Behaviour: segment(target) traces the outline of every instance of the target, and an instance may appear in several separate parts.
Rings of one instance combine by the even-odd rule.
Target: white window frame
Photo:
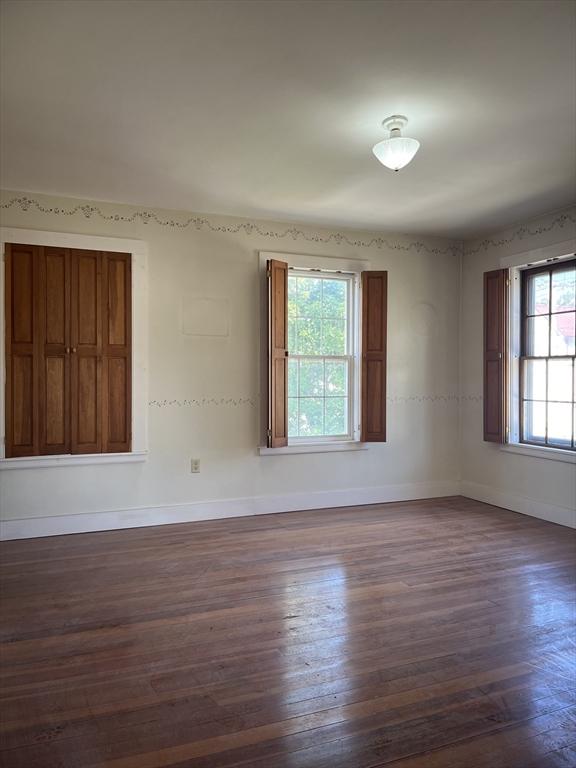
[[[2,256],[0,277],[0,470],[33,469],[49,467],[115,463],[131,463],[146,460],[148,437],[148,274],[147,267],[148,247],[145,241],[129,239],[3,227],[0,231],[0,252]],[[68,454],[6,458],[5,393],[6,375],[5,324],[5,247],[7,243],[131,253],[132,299],[132,446],[131,452],[115,453]]]
[[[316,276],[340,279],[346,282],[347,299],[349,312],[346,331],[348,355],[342,356],[320,356],[290,355],[290,359],[313,359],[326,357],[347,362],[348,366],[348,432],[344,435],[331,436],[327,435],[313,436],[288,437],[288,446],[307,445],[314,443],[347,442],[359,440],[359,399],[357,395],[360,385],[358,372],[359,366],[359,353],[358,324],[357,310],[360,278],[357,274],[348,272],[289,267],[289,275],[309,277]]]
[[[276,455],[296,453],[310,453],[365,449],[369,446],[360,441],[360,374],[361,370],[360,349],[361,325],[360,321],[361,305],[360,297],[361,273],[370,269],[369,261],[344,258],[285,253],[259,252],[260,275],[262,288],[261,299],[262,306],[261,319],[261,379],[263,392],[267,392],[268,350],[266,268],[268,259],[274,259],[286,262],[290,271],[312,271],[337,274],[347,277],[351,285],[351,315],[348,331],[350,338],[353,362],[353,375],[350,381],[349,407],[351,411],[352,432],[348,437],[333,436],[289,438],[287,447],[269,449],[266,445],[266,430],[268,415],[268,398],[263,398],[264,402],[261,410],[260,455]]]
[[[554,245],[502,258],[499,266],[510,269],[508,356],[509,365],[508,398],[508,407],[507,442],[499,448],[506,452],[569,463],[576,464],[576,452],[556,447],[531,445],[520,441],[520,367],[521,345],[521,275],[524,270],[551,262],[556,262],[573,259],[576,248],[576,241],[568,240]]]

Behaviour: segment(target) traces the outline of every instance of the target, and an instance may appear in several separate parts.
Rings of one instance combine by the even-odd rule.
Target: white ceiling
[[[576,135],[576,5],[570,0],[269,0],[2,0],[2,187],[196,211],[470,238],[570,203],[575,199]],[[385,137],[380,121],[394,112],[409,116],[408,134],[420,140],[422,148],[411,165],[395,175],[379,164],[370,151],[373,144]]]

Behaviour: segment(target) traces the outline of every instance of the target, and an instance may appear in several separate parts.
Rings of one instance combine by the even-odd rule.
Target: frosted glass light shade
[[[415,139],[407,137],[395,136],[380,142],[373,147],[373,153],[381,163],[393,171],[397,171],[406,166],[413,159],[421,144]]]

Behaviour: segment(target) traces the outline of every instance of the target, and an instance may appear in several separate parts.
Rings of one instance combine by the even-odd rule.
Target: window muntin
[[[333,439],[346,440],[353,439],[354,389],[354,275],[348,274],[291,268],[288,280],[288,434],[290,443]]]
[[[522,271],[522,325],[520,371],[520,442],[572,450],[576,450],[576,351],[575,347],[576,325],[576,259]]]

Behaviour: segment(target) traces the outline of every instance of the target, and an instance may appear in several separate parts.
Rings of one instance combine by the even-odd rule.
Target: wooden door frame
[[[69,464],[96,463],[100,461],[132,461],[145,459],[147,453],[148,411],[148,245],[145,241],[119,238],[4,227],[0,229],[0,252],[2,256],[0,277],[0,468],[42,467]],[[126,453],[104,454],[37,456],[6,459],[6,435],[5,408],[6,374],[5,321],[5,249],[6,243],[46,246],[98,251],[122,252],[131,254],[131,276],[132,298],[131,318],[132,328],[132,389],[131,398],[132,450]]]

